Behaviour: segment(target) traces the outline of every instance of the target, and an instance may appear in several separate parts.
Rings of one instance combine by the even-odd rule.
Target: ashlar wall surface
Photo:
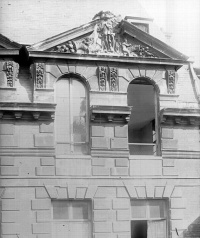
[[[198,237],[199,231],[200,186],[199,188],[200,170],[199,120],[196,115],[199,107],[198,101],[195,94],[188,65],[184,65],[176,74],[175,93],[170,95],[167,80],[167,71],[175,71],[174,66],[114,63],[110,62],[75,61],[51,60],[35,61],[30,67],[19,67],[13,60],[13,87],[8,86],[4,65],[9,59],[0,61],[0,73],[1,77],[0,96],[1,112],[0,127],[1,211],[1,238],[27,237],[34,238],[44,238],[51,237],[52,231],[52,200],[87,200],[91,205],[91,232],[95,238],[109,237],[116,238],[131,237],[131,207],[130,200],[141,199],[164,199],[168,205],[168,222],[167,229],[168,237]],[[56,109],[55,90],[56,81],[63,76],[77,78],[84,82],[88,91],[89,153],[85,155],[79,154],[65,154],[56,156],[55,147],[55,113]],[[157,115],[159,128],[161,152],[159,156],[149,155],[130,155],[128,145],[128,119],[129,113],[127,102],[127,87],[132,80],[143,77],[149,80],[158,92],[159,111]],[[99,67],[105,67],[108,73],[111,68],[117,68],[117,76],[114,82],[114,90],[108,76],[102,81],[99,77]],[[37,68],[39,64],[42,69],[42,82],[37,75]],[[192,109],[192,119],[187,112]],[[180,109],[180,114],[172,109]],[[164,111],[168,107],[172,111]]]

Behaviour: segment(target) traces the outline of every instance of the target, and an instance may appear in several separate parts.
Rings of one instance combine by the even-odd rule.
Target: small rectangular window
[[[52,238],[63,238],[72,237],[91,238],[91,205],[89,201],[74,201],[58,200],[54,200],[56,201],[52,201],[52,210],[53,216],[52,214],[53,219],[52,226],[53,224],[52,231]]]
[[[72,204],[72,218],[75,219],[80,219],[87,220],[88,218],[88,204],[85,202],[75,202],[73,203]]]
[[[68,201],[60,200],[62,201],[56,200],[58,201],[53,201],[53,219],[60,220],[88,220],[89,218],[89,214],[88,216],[89,211],[88,202],[80,201]]]
[[[164,205],[163,201],[160,201],[156,200],[154,201],[150,201],[149,204],[149,217],[153,219],[154,218],[162,218],[166,217],[164,215],[164,207],[165,203]]]
[[[54,219],[58,220],[56,219],[63,220],[61,219],[65,220],[68,220],[69,218],[69,204],[64,201],[54,201],[53,204],[53,219]]]
[[[131,211],[132,209],[132,218],[140,218],[138,219],[146,218],[147,214],[146,216],[146,204],[143,203],[143,201],[134,201],[136,202],[132,202],[131,206],[132,205],[131,209],[132,207]]]

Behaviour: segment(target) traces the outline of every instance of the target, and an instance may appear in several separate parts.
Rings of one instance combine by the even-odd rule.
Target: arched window
[[[139,78],[134,80],[129,84],[128,89],[128,106],[132,106],[131,117],[128,126],[129,146],[129,150],[131,155],[160,155],[159,131],[158,118],[157,120],[158,114],[158,99],[156,89],[147,78]]]
[[[57,102],[56,111],[56,115],[55,119],[56,127],[56,155],[75,154],[88,154],[88,137],[89,139],[88,130],[88,108],[87,91],[85,85],[78,79],[72,77],[68,78],[60,78],[56,83],[56,104]]]

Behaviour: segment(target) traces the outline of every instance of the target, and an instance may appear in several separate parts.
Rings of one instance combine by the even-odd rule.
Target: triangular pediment
[[[0,50],[2,49],[6,50],[4,49],[20,49],[21,47],[22,46],[18,43],[13,41],[1,34],[0,35]]]
[[[95,16],[91,22],[58,35],[35,44],[28,48],[29,51],[43,51],[54,52],[62,54],[92,55],[105,56],[132,57],[171,59],[180,60],[187,60],[188,57],[177,51],[163,42],[136,27],[132,24],[125,20],[122,20],[120,16],[115,16],[111,13],[102,11],[95,15]]]

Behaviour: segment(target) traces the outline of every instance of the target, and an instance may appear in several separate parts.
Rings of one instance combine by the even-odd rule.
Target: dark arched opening
[[[158,93],[159,95],[159,89],[155,83],[148,78],[141,77],[136,79],[132,80],[128,87],[128,93],[127,91],[128,99],[128,106],[132,106],[132,110],[130,120],[128,126],[129,146],[129,150],[131,155],[160,155],[160,149],[159,122],[158,118],[159,106]]]

